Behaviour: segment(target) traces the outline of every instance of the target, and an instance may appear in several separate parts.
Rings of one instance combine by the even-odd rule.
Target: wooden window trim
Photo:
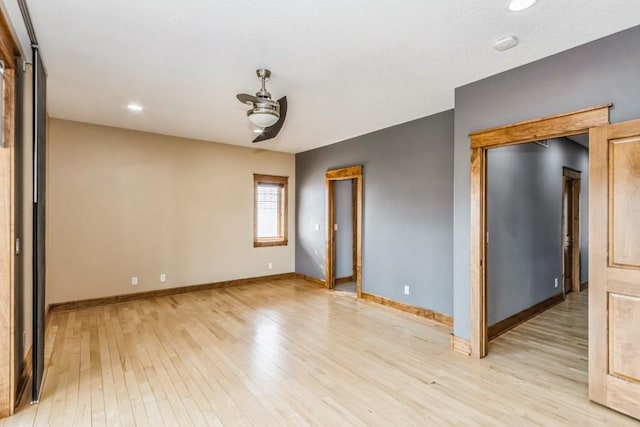
[[[260,174],[254,174],[254,220],[253,247],[263,247],[284,246],[288,245],[288,177]],[[271,184],[282,185],[283,196],[282,199],[280,227],[281,227],[281,237],[273,238],[258,238],[257,233],[257,225],[258,207],[257,202],[258,188],[259,184]]]

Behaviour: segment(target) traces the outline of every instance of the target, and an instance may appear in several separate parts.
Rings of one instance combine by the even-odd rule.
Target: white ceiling
[[[202,0],[29,0],[28,3],[48,73],[48,104],[50,116],[55,117],[252,147],[253,132],[245,115],[246,108],[234,98],[237,92],[255,93],[259,86],[254,69],[267,66],[273,73],[268,88],[276,99],[287,94],[289,106],[288,118],[278,138],[258,144],[262,148],[296,153],[453,108],[454,88],[604,36],[640,24],[640,0],[540,0],[534,8],[516,14],[507,10],[507,0],[368,0],[230,0],[224,1]],[[491,41],[506,34],[514,34],[522,41],[518,47],[502,53],[492,50]],[[125,108],[129,102],[141,103],[146,109],[136,115]]]

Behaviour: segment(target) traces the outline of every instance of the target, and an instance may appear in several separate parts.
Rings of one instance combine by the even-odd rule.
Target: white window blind
[[[256,201],[257,205],[256,217],[257,225],[257,236],[259,239],[272,238],[277,238],[281,237],[282,211],[283,206],[282,199],[283,186],[281,184],[267,183],[259,183],[257,189]]]
[[[287,215],[288,177],[268,175],[254,174],[254,243],[254,247],[279,246],[283,246],[288,244],[287,233]]]

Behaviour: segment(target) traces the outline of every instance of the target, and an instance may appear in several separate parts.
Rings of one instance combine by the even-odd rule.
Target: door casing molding
[[[0,142],[0,331],[0,418],[12,415],[15,409],[16,397],[16,342],[15,319],[16,314],[15,299],[16,273],[15,245],[16,239],[16,189],[19,167],[16,163],[15,116],[16,94],[16,67],[20,53],[18,46],[10,30],[10,26],[4,14],[0,11],[0,58],[4,64],[4,73],[0,74],[3,84],[0,93],[0,100],[3,104],[2,115],[2,138]]]
[[[484,358],[487,354],[488,334],[486,296],[486,156],[487,149],[590,132],[591,128],[609,123],[609,111],[612,103],[584,109],[473,132],[469,134],[471,140],[470,215],[470,235],[471,249],[470,282],[471,298],[470,302],[471,334],[470,341],[471,355],[476,358]]]
[[[354,220],[355,244],[354,267],[357,295],[358,299],[362,297],[362,209],[363,169],[362,165],[326,171],[325,178],[327,201],[327,222],[326,226],[327,232],[325,268],[326,287],[331,289],[335,287],[335,246],[334,237],[335,233],[334,229],[335,215],[335,190],[334,182],[341,180],[353,180],[354,202],[353,207],[355,211],[353,215]]]

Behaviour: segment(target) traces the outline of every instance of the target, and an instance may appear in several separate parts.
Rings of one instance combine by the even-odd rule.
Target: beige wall
[[[51,118],[49,126],[47,225],[47,301],[52,303],[123,294],[172,287],[289,272],[294,271],[295,156],[290,154],[213,143],[61,120]],[[289,176],[289,245],[282,247],[253,248],[253,173]],[[131,286],[131,276],[138,276],[139,286]],[[160,273],[167,274],[167,283],[159,283]],[[273,269],[267,269],[271,261]]]

